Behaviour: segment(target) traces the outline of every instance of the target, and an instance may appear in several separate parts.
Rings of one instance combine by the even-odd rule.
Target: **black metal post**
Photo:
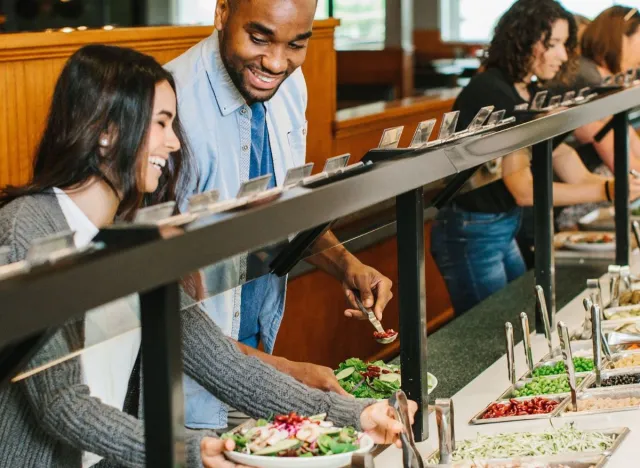
[[[630,170],[629,157],[629,124],[628,111],[616,114],[613,118],[614,138],[614,152],[615,198],[614,202],[615,210],[616,244],[616,265],[629,265],[630,234],[629,191],[629,174]]]
[[[418,410],[413,427],[415,439],[420,442],[428,438],[428,390],[427,367],[427,324],[426,313],[424,225],[423,189],[421,188],[396,196],[398,272],[398,288],[400,319],[399,333],[401,358],[402,388],[410,399],[414,400],[418,405]]]
[[[144,378],[143,394],[145,425],[146,455],[146,466],[173,468],[186,466],[186,456],[184,420],[184,405],[182,387],[182,362],[179,289],[178,283],[171,283],[141,295],[142,352],[142,370]]]
[[[535,274],[535,283],[543,287],[550,323],[553,327],[553,319],[555,311],[555,274],[553,252],[553,197],[552,140],[547,140],[533,145],[531,169],[533,174],[534,216]],[[544,332],[544,324],[541,310],[536,309],[536,330],[539,334]]]
[[[148,4],[148,0],[133,0],[131,6],[132,26],[147,26],[148,16],[147,12]]]

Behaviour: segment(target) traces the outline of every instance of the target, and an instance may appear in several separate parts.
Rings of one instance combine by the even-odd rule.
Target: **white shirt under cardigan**
[[[91,395],[101,399],[103,403],[123,410],[128,383],[140,346],[139,311],[138,295],[133,295],[91,310],[85,314],[85,338],[84,349],[81,358],[84,382],[88,385]],[[58,188],[53,188],[69,227],[75,233],[74,240],[76,247],[80,248],[89,244],[99,230],[67,194]],[[91,467],[103,458],[90,452],[83,452],[83,468]]]

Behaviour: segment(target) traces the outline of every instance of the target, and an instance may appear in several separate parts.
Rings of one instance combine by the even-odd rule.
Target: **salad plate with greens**
[[[374,447],[373,440],[367,435],[356,431],[351,427],[340,428],[327,421],[325,415],[306,417],[291,413],[277,416],[272,421],[259,420],[250,425],[242,426],[233,431],[223,434],[222,439],[233,439],[236,445],[234,452],[225,452],[226,458],[242,465],[265,468],[336,468],[351,465],[351,458],[354,453],[367,453]]]
[[[335,372],[336,378],[343,389],[357,398],[387,399],[401,388],[401,381],[400,366],[391,364],[387,364],[382,361],[378,361],[367,363],[357,358],[351,358],[341,363]],[[432,374],[428,373],[428,393],[431,393],[438,383],[436,378]]]

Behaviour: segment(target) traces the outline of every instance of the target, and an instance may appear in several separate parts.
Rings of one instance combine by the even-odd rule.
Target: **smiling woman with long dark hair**
[[[20,196],[40,194],[55,187],[72,190],[94,182],[103,182],[119,200],[116,216],[130,220],[145,198],[147,204],[176,199],[176,186],[186,184],[186,179],[194,174],[186,148],[185,139],[178,117],[164,115],[152,116],[157,83],[165,82],[164,91],[176,92],[172,75],[157,64],[154,59],[128,49],[102,46],[87,46],[74,55],[68,62],[60,76],[53,95],[51,107],[44,133],[36,151],[32,179],[27,185],[19,187],[7,187],[0,192],[0,206]],[[147,172],[146,160],[133,157],[144,152],[152,121],[157,125],[166,126],[172,119],[173,145],[177,145],[155,188],[140,192],[138,180]]]
[[[116,217],[130,219],[143,204],[179,198],[190,161],[177,115],[174,79],[153,58],[128,49],[98,45],[82,48],[67,61],[56,86],[46,130],[36,153],[33,179],[23,187],[9,187],[0,192],[0,246],[10,247],[9,262],[24,260],[34,240],[73,229],[77,246],[87,245],[99,229],[112,223]],[[114,328],[114,318],[136,315],[126,300],[106,305],[103,316],[95,318],[93,310],[80,322],[66,324],[39,350],[26,367],[35,373],[0,391],[0,465],[43,468],[93,466],[102,456],[107,463],[136,468],[145,466],[144,430],[139,407],[125,405],[128,381],[136,362],[139,346],[139,335],[123,342],[107,342],[96,356],[90,348],[79,357],[71,357],[86,344],[85,336],[91,331],[89,316],[107,329]],[[213,395],[256,419],[293,411],[307,415],[325,413],[338,425],[351,425],[369,433],[377,443],[394,443],[403,426],[388,415],[389,403],[356,400],[350,397],[312,389],[239,350],[198,306],[187,307],[181,314],[184,372]],[[229,468],[237,466],[225,460],[221,451],[233,449],[233,442],[206,437],[207,433],[189,431],[186,446],[188,467]],[[418,408],[411,402],[411,414]]]
[[[456,197],[451,204],[439,213],[432,230],[431,252],[446,282],[457,315],[463,313],[525,272],[525,264],[516,240],[522,218],[522,207],[533,205],[533,189],[529,148],[505,156],[501,163],[502,178],[494,182]],[[492,105],[510,115],[516,105],[530,102],[537,90],[537,84],[564,75],[571,67],[576,48],[576,26],[573,16],[554,0],[517,0],[498,22],[481,72],[474,77],[455,102],[454,109],[460,111],[459,126],[465,129],[481,107]],[[556,174],[563,182],[553,184],[554,205],[568,205],[606,200],[608,194],[613,194],[613,181],[590,173],[573,150],[563,143],[554,149],[553,166]],[[640,195],[640,184],[632,183],[632,196]]]

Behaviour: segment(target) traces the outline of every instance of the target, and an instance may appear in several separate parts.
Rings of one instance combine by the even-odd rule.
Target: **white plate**
[[[592,234],[577,234],[571,236],[567,238],[564,244],[566,248],[578,251],[588,251],[595,252],[610,251],[614,251],[616,245],[615,241],[606,243],[588,243],[576,242],[572,240],[576,238],[591,236]]]
[[[372,450],[374,444],[372,439],[367,434],[362,434],[360,441],[360,449],[354,452],[342,454],[314,457],[305,457],[299,458],[264,456],[249,455],[236,452],[225,452],[226,458],[236,463],[242,464],[247,466],[263,468],[340,468],[350,466],[353,453],[366,453]]]

